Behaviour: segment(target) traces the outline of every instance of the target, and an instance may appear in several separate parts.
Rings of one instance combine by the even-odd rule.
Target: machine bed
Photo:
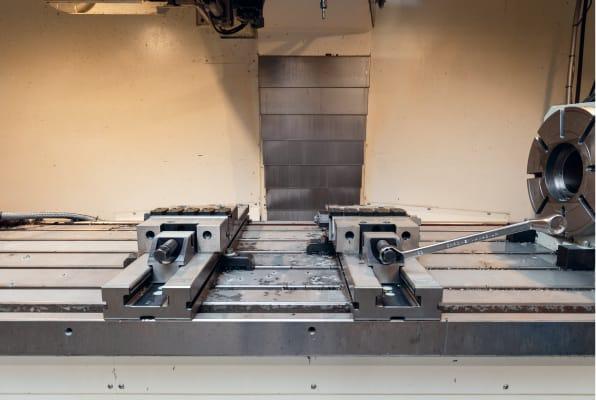
[[[191,320],[104,320],[101,287],[134,261],[137,248],[136,224],[84,223],[24,225],[0,230],[0,354],[59,355],[350,355],[594,355],[594,271],[562,270],[556,266],[553,252],[537,243],[514,243],[495,239],[422,256],[418,260],[443,288],[440,320],[359,321],[354,319],[345,277],[338,257],[305,254],[310,241],[321,236],[321,228],[313,223],[248,223],[240,232],[236,249],[239,255],[253,255],[254,270],[238,270],[219,265],[196,316]],[[423,224],[420,228],[420,244],[450,239],[465,233],[482,231],[495,226],[472,224]]]

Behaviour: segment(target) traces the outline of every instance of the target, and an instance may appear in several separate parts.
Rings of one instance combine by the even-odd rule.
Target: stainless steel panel
[[[263,140],[335,140],[339,141],[346,140],[355,140],[364,141],[366,134],[366,116],[362,115],[261,115],[261,134]]]
[[[362,167],[358,165],[311,166],[311,165],[290,166],[286,165],[269,165],[265,167],[265,183],[267,188],[277,188],[281,187],[292,188],[310,188],[333,187],[349,187],[360,188],[362,179]]]
[[[320,289],[339,289],[342,283],[339,274],[337,270],[323,269],[256,269],[251,271],[237,270],[225,271],[220,274],[216,282],[216,289]]]
[[[305,253],[308,241],[256,241],[247,240],[243,241],[239,241],[238,244],[237,251],[244,253],[260,252],[283,253]]]
[[[369,87],[369,75],[370,57],[366,56],[336,57],[326,56],[260,56],[259,61],[259,87]]]
[[[445,290],[443,294],[443,300],[441,308],[444,312],[517,312],[568,313],[581,312],[594,313],[594,290],[575,291],[563,290]]]
[[[321,229],[311,221],[310,223],[294,222],[285,221],[280,223],[262,222],[252,222],[244,228],[244,232],[295,232],[300,231],[317,232],[321,232]]]
[[[267,212],[267,219],[271,221],[313,221],[314,217],[318,210],[281,210],[269,209]]]
[[[269,240],[288,241],[297,240],[301,241],[315,239],[320,238],[323,232],[321,230],[309,231],[303,230],[305,231],[252,231],[244,232],[239,240]]]
[[[486,289],[490,288],[497,289],[594,289],[594,272],[535,270],[514,271],[512,270],[429,270],[430,274],[445,288],[454,289]]]
[[[102,321],[101,315],[91,320],[73,316],[72,313],[53,316],[45,320],[25,318],[19,319],[13,316],[1,321],[0,338],[0,355],[30,355],[173,356],[284,356],[363,355],[494,356],[529,356],[594,355],[594,322],[582,314],[551,314],[550,323],[544,323],[544,314],[540,314],[533,322],[525,313],[526,322],[519,321],[519,314],[507,314],[508,320],[495,322],[493,318],[504,314],[485,314],[486,320],[477,320],[451,321],[339,321],[335,319],[313,318],[309,320],[284,318],[257,320],[237,320],[232,313],[219,319],[202,320],[200,313],[194,321],[173,321],[149,323],[142,321]],[[64,334],[69,328],[70,336]]]
[[[260,104],[261,114],[343,114],[366,115],[368,106],[368,88],[260,88]]]
[[[131,253],[137,251],[137,245],[136,241],[57,241],[6,241],[0,242],[0,253],[20,252],[35,253],[46,253],[50,252],[71,253]]]
[[[429,254],[418,257],[419,262],[428,269],[559,269],[555,266],[556,256],[545,254],[538,254],[534,255],[530,254]]]
[[[287,57],[268,56],[260,58],[260,93],[262,146],[268,203],[268,220],[311,220],[318,208],[331,203],[343,204],[359,202],[359,194],[343,200],[342,191],[312,191],[307,194],[289,190],[284,193],[281,188],[352,188],[353,192],[360,192],[368,101],[369,57]],[[283,206],[278,205],[277,199],[282,199]]]
[[[363,142],[357,141],[348,141],[338,142],[326,141],[322,142],[310,141],[272,141],[268,140],[263,142],[263,159],[264,165],[352,165],[362,166],[364,159],[364,149]]]
[[[0,288],[6,288],[99,288],[123,270],[120,269],[3,269],[0,274]]]
[[[281,312],[285,311],[308,312],[345,312],[349,310],[349,301],[341,291],[335,290],[261,290],[243,290],[213,289],[203,303],[201,308],[201,312]]]
[[[313,209],[322,209],[327,204],[355,204],[359,202],[360,196],[360,188],[313,188],[299,189],[295,188],[279,189],[276,188],[268,190],[266,197],[268,208],[278,210],[287,210],[302,209],[306,210]]]
[[[253,257],[255,268],[305,268],[338,269],[338,263],[336,257],[315,255],[299,254],[254,254]]]
[[[123,268],[127,262],[132,261],[132,255],[127,253],[29,253],[0,253],[0,268]]]
[[[0,312],[103,312],[103,305],[100,289],[0,289]]]

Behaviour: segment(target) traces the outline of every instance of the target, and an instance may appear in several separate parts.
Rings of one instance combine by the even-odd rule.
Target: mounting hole
[[[350,231],[349,231],[345,233],[345,237],[347,240],[351,240],[354,239],[355,235],[354,232]]]
[[[210,231],[204,231],[202,235],[203,239],[208,240],[212,238],[212,235]]]
[[[572,144],[566,143],[561,143],[554,148],[548,158],[544,174],[546,185],[549,192],[554,199],[559,202],[564,202],[569,200],[578,192],[582,182],[584,168],[580,153]]]
[[[70,328],[66,328],[64,332],[65,336],[72,336],[73,332],[74,331]]]
[[[150,231],[147,231],[145,235],[147,239],[153,239],[155,237],[155,233],[153,231],[149,230]]]
[[[308,333],[312,336],[316,334],[316,328],[314,327],[309,327],[307,331],[308,331]]]
[[[401,238],[404,240],[409,240],[411,237],[411,233],[408,231],[404,231],[403,233],[402,231]]]

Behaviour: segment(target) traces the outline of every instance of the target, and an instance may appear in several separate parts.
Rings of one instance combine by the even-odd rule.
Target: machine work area
[[[594,400],[596,329],[596,181],[594,53],[594,2],[590,0],[336,0],[12,0],[0,4],[0,164],[0,400],[194,399],[289,400],[492,400],[499,399]]]
[[[4,355],[456,355],[592,355],[594,351],[594,272],[557,267],[556,249],[540,239],[542,233],[499,237],[476,232],[508,230],[502,226],[463,224],[419,224],[399,209],[364,207],[330,207],[328,212],[319,214],[319,225],[300,223],[260,223],[247,221],[245,206],[209,209],[207,216],[197,208],[158,209],[141,225],[85,222],[16,226],[0,231],[0,264],[2,269],[0,351]],[[436,252],[409,258],[408,249],[430,247],[463,236],[471,243],[456,247],[442,245]],[[560,221],[537,220],[531,227],[542,231],[556,230]],[[389,254],[396,242],[403,255]]]

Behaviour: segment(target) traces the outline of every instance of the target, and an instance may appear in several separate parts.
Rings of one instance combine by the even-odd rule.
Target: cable
[[[575,99],[575,103],[579,103],[581,94],[581,88],[583,68],[583,59],[584,51],[585,35],[586,25],[588,12],[592,4],[592,0],[583,0],[583,9],[581,21],[580,40],[579,45],[578,62],[576,84]]]
[[[212,19],[210,21],[214,29],[219,33],[223,35],[229,35],[234,34],[244,29],[248,24],[247,22],[242,22],[238,25],[235,27],[229,29],[225,29],[218,26],[214,23]]]
[[[566,81],[565,90],[565,103],[569,105],[572,101],[573,95],[573,86],[575,70],[576,48],[577,41],[578,23],[581,17],[582,0],[576,0],[573,18],[568,64]]]
[[[232,28],[227,29],[220,26],[215,23],[214,17],[210,10],[206,8],[204,4],[199,0],[195,0],[195,7],[206,16],[215,31],[222,35],[229,35],[234,34],[240,31],[245,28],[248,24],[248,22],[242,22],[238,25]]]
[[[586,15],[582,15],[578,21],[573,24],[573,26],[577,26],[582,23],[583,23],[584,18],[587,16],[587,10],[591,9],[592,3],[594,1],[590,0],[588,2],[588,5],[586,11]]]
[[[27,220],[48,219],[67,219],[75,221],[96,221],[99,219],[97,217],[81,214],[65,212],[29,212],[25,213],[5,212],[0,212],[0,222],[15,221]]]

